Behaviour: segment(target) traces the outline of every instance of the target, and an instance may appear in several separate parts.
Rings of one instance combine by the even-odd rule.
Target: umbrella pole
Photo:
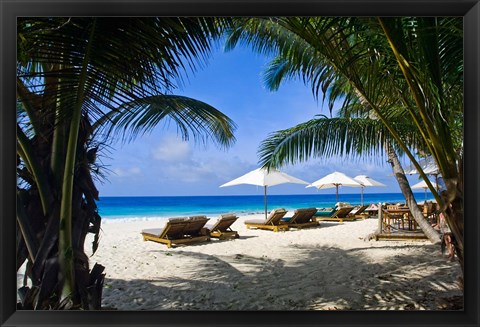
[[[363,192],[364,188],[362,186],[361,191],[361,204],[363,207],[364,203],[363,196]]]
[[[265,184],[264,189],[264,203],[265,215],[265,219],[267,219],[267,187]]]
[[[339,188],[338,184],[334,185],[336,186],[336,202],[339,202],[338,199],[339,201],[338,196],[338,186]]]

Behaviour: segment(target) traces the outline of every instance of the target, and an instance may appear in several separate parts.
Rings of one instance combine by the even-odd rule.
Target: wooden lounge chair
[[[166,244],[168,248],[178,244],[184,244],[194,242],[209,241],[210,237],[207,235],[202,235],[202,231],[203,227],[209,219],[204,216],[202,217],[191,217],[189,218],[185,217],[173,218],[169,219],[164,227],[159,229],[150,229],[142,230],[141,234],[142,234],[144,241],[152,241]]]
[[[218,238],[220,239],[237,238],[239,237],[238,232],[231,229],[231,225],[239,218],[234,214],[223,214],[216,222],[212,227],[208,227],[210,237]]]
[[[365,212],[365,209],[369,206],[367,205],[363,205],[356,211],[352,213],[352,212],[347,215],[350,217],[352,217],[356,219],[364,219],[368,218],[368,213]]]
[[[247,229],[254,228],[270,230],[277,232],[280,230],[286,231],[290,229],[287,224],[280,224],[280,220],[284,217],[287,212],[284,208],[280,208],[271,211],[270,215],[268,216],[267,220],[259,219],[253,220],[249,220],[245,221]]]
[[[349,217],[348,215],[353,209],[353,207],[343,207],[333,210],[328,216],[328,212],[325,214],[319,215],[318,211],[313,220],[318,221],[337,221],[343,223],[344,220],[354,220],[358,219],[354,217]]]
[[[337,209],[335,208],[317,208],[317,212],[314,214],[314,218],[317,217],[328,217],[335,213]]]
[[[204,228],[209,219],[204,215],[200,215],[198,216],[190,216],[188,219],[188,223],[184,231],[184,235],[187,236],[193,237],[202,236],[207,236],[208,232],[206,228]]]
[[[315,208],[304,208],[300,209],[296,209],[292,217],[285,217],[281,219],[280,224],[287,224],[291,228],[298,228],[298,229],[302,228],[315,227],[320,224],[316,221],[312,220],[314,215],[318,210]]]

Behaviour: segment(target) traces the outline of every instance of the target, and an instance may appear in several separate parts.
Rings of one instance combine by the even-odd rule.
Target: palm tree
[[[278,87],[284,78],[300,77],[311,86],[316,98],[322,90],[330,104],[344,96],[344,108],[356,98],[363,106],[363,112],[372,111],[376,119],[385,126],[395,143],[412,162],[426,182],[437,201],[447,213],[447,221],[457,240],[456,249],[460,265],[463,270],[463,198],[462,165],[461,123],[462,119],[463,55],[462,20],[457,18],[418,18],[414,17],[392,18],[365,18],[277,17],[273,18],[241,20],[230,33],[227,50],[242,40],[259,51],[276,55],[266,76],[273,88]],[[425,153],[431,154],[435,158],[443,177],[447,180],[445,197],[441,197],[429,181],[416,160],[410,143],[394,125],[395,119],[400,114],[411,120],[415,129],[415,134],[421,137]],[[278,151],[281,157],[293,156],[302,158],[316,150],[302,146],[296,153],[282,144]],[[313,144],[311,140],[303,144]],[[279,165],[278,160],[273,166]]]
[[[172,92],[188,70],[193,71],[206,62],[215,38],[219,37],[227,20],[201,18],[20,18],[17,24],[18,49],[17,74],[17,270],[26,262],[26,274],[32,286],[20,288],[21,308],[28,309],[74,308],[100,309],[104,267],[97,265],[90,269],[88,259],[83,250],[87,233],[94,233],[93,252],[97,247],[101,220],[95,202],[99,198],[91,171],[101,169],[95,161],[102,143],[111,138],[114,132],[123,132],[125,137],[133,137],[149,131],[162,120],[169,119],[178,126],[178,131],[185,140],[191,137],[200,142],[212,141],[221,147],[228,147],[234,140],[233,133],[235,126],[232,121],[218,110],[198,100],[173,95]]]
[[[439,234],[424,217],[422,212],[417,204],[397,155],[403,151],[399,148],[395,149],[392,145],[395,141],[384,125],[377,121],[369,118],[350,118],[341,117],[329,118],[325,116],[320,116],[305,123],[299,124],[291,128],[273,133],[265,140],[261,144],[259,149],[260,163],[268,167],[273,167],[289,163],[293,164],[299,161],[304,161],[314,157],[345,156],[362,158],[365,160],[369,158],[382,158],[386,155],[403,194],[414,218],[432,243],[440,243]],[[421,138],[415,136],[415,129],[413,125],[406,123],[395,123],[395,128],[401,131],[402,137],[410,139],[410,143],[421,142]]]

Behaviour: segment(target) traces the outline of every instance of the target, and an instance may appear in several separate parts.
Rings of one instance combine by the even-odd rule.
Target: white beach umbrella
[[[439,169],[436,164],[433,158],[433,157],[430,156],[420,160],[418,162],[425,174],[435,175],[439,175],[440,174]],[[415,174],[419,173],[413,164],[404,169],[405,174],[411,175]]]
[[[362,184],[359,183],[352,178],[340,172],[334,172],[306,186],[307,187],[315,187],[318,189],[332,188],[335,187],[336,189],[336,200],[338,203],[338,190],[339,186],[362,187]]]
[[[307,184],[309,183],[302,180],[289,175],[280,171],[272,169],[269,172],[265,169],[259,168],[250,172],[220,186],[220,187],[224,187],[245,184],[255,185],[264,187],[264,198],[265,214],[265,218],[267,218],[267,187],[286,183]]]
[[[425,158],[418,161],[419,164],[425,174],[433,176],[435,179],[435,187],[438,192],[439,190],[439,186],[438,182],[440,174],[440,171],[433,158],[433,157],[429,156]],[[404,173],[409,175],[418,174],[418,172],[414,165],[413,164],[403,170],[406,172]]]
[[[363,206],[364,203],[363,198],[363,193],[364,187],[379,186],[387,186],[384,184],[374,180],[368,176],[364,175],[359,175],[353,178],[355,180],[361,184],[362,184],[361,193],[361,205]]]
[[[428,187],[425,181],[424,180],[410,187],[413,189],[424,189],[425,191],[425,200],[426,202],[427,195],[427,191]],[[435,187],[438,191],[439,187],[436,182],[430,181],[434,187]]]

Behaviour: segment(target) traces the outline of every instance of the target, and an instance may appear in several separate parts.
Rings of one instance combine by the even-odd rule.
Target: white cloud
[[[156,171],[156,179],[162,182],[169,183],[174,180],[177,183],[184,183],[192,186],[195,184],[204,186],[209,185],[216,187],[255,168],[252,164],[243,161],[237,157],[226,157],[216,153],[208,152],[204,152],[200,154],[194,155],[188,160],[175,162],[176,163],[163,162],[160,166],[152,167],[152,171]]]
[[[190,183],[207,182],[211,179],[214,172],[211,167],[202,163],[192,161],[185,163],[180,163],[176,165],[171,165],[167,167],[164,167],[164,170],[167,174],[169,179],[175,179],[179,182]]]
[[[163,138],[159,146],[158,146],[152,150],[152,155],[154,159],[164,162],[178,162],[187,160],[191,155],[192,152],[189,143],[181,140],[181,139],[171,136]]]
[[[141,169],[138,167],[131,167],[133,168],[129,168],[131,169],[129,170],[131,174],[139,174],[141,173]]]
[[[113,169],[114,176],[115,175],[119,177],[128,177],[141,174],[141,169],[138,167],[132,167],[130,168],[117,168]]]

